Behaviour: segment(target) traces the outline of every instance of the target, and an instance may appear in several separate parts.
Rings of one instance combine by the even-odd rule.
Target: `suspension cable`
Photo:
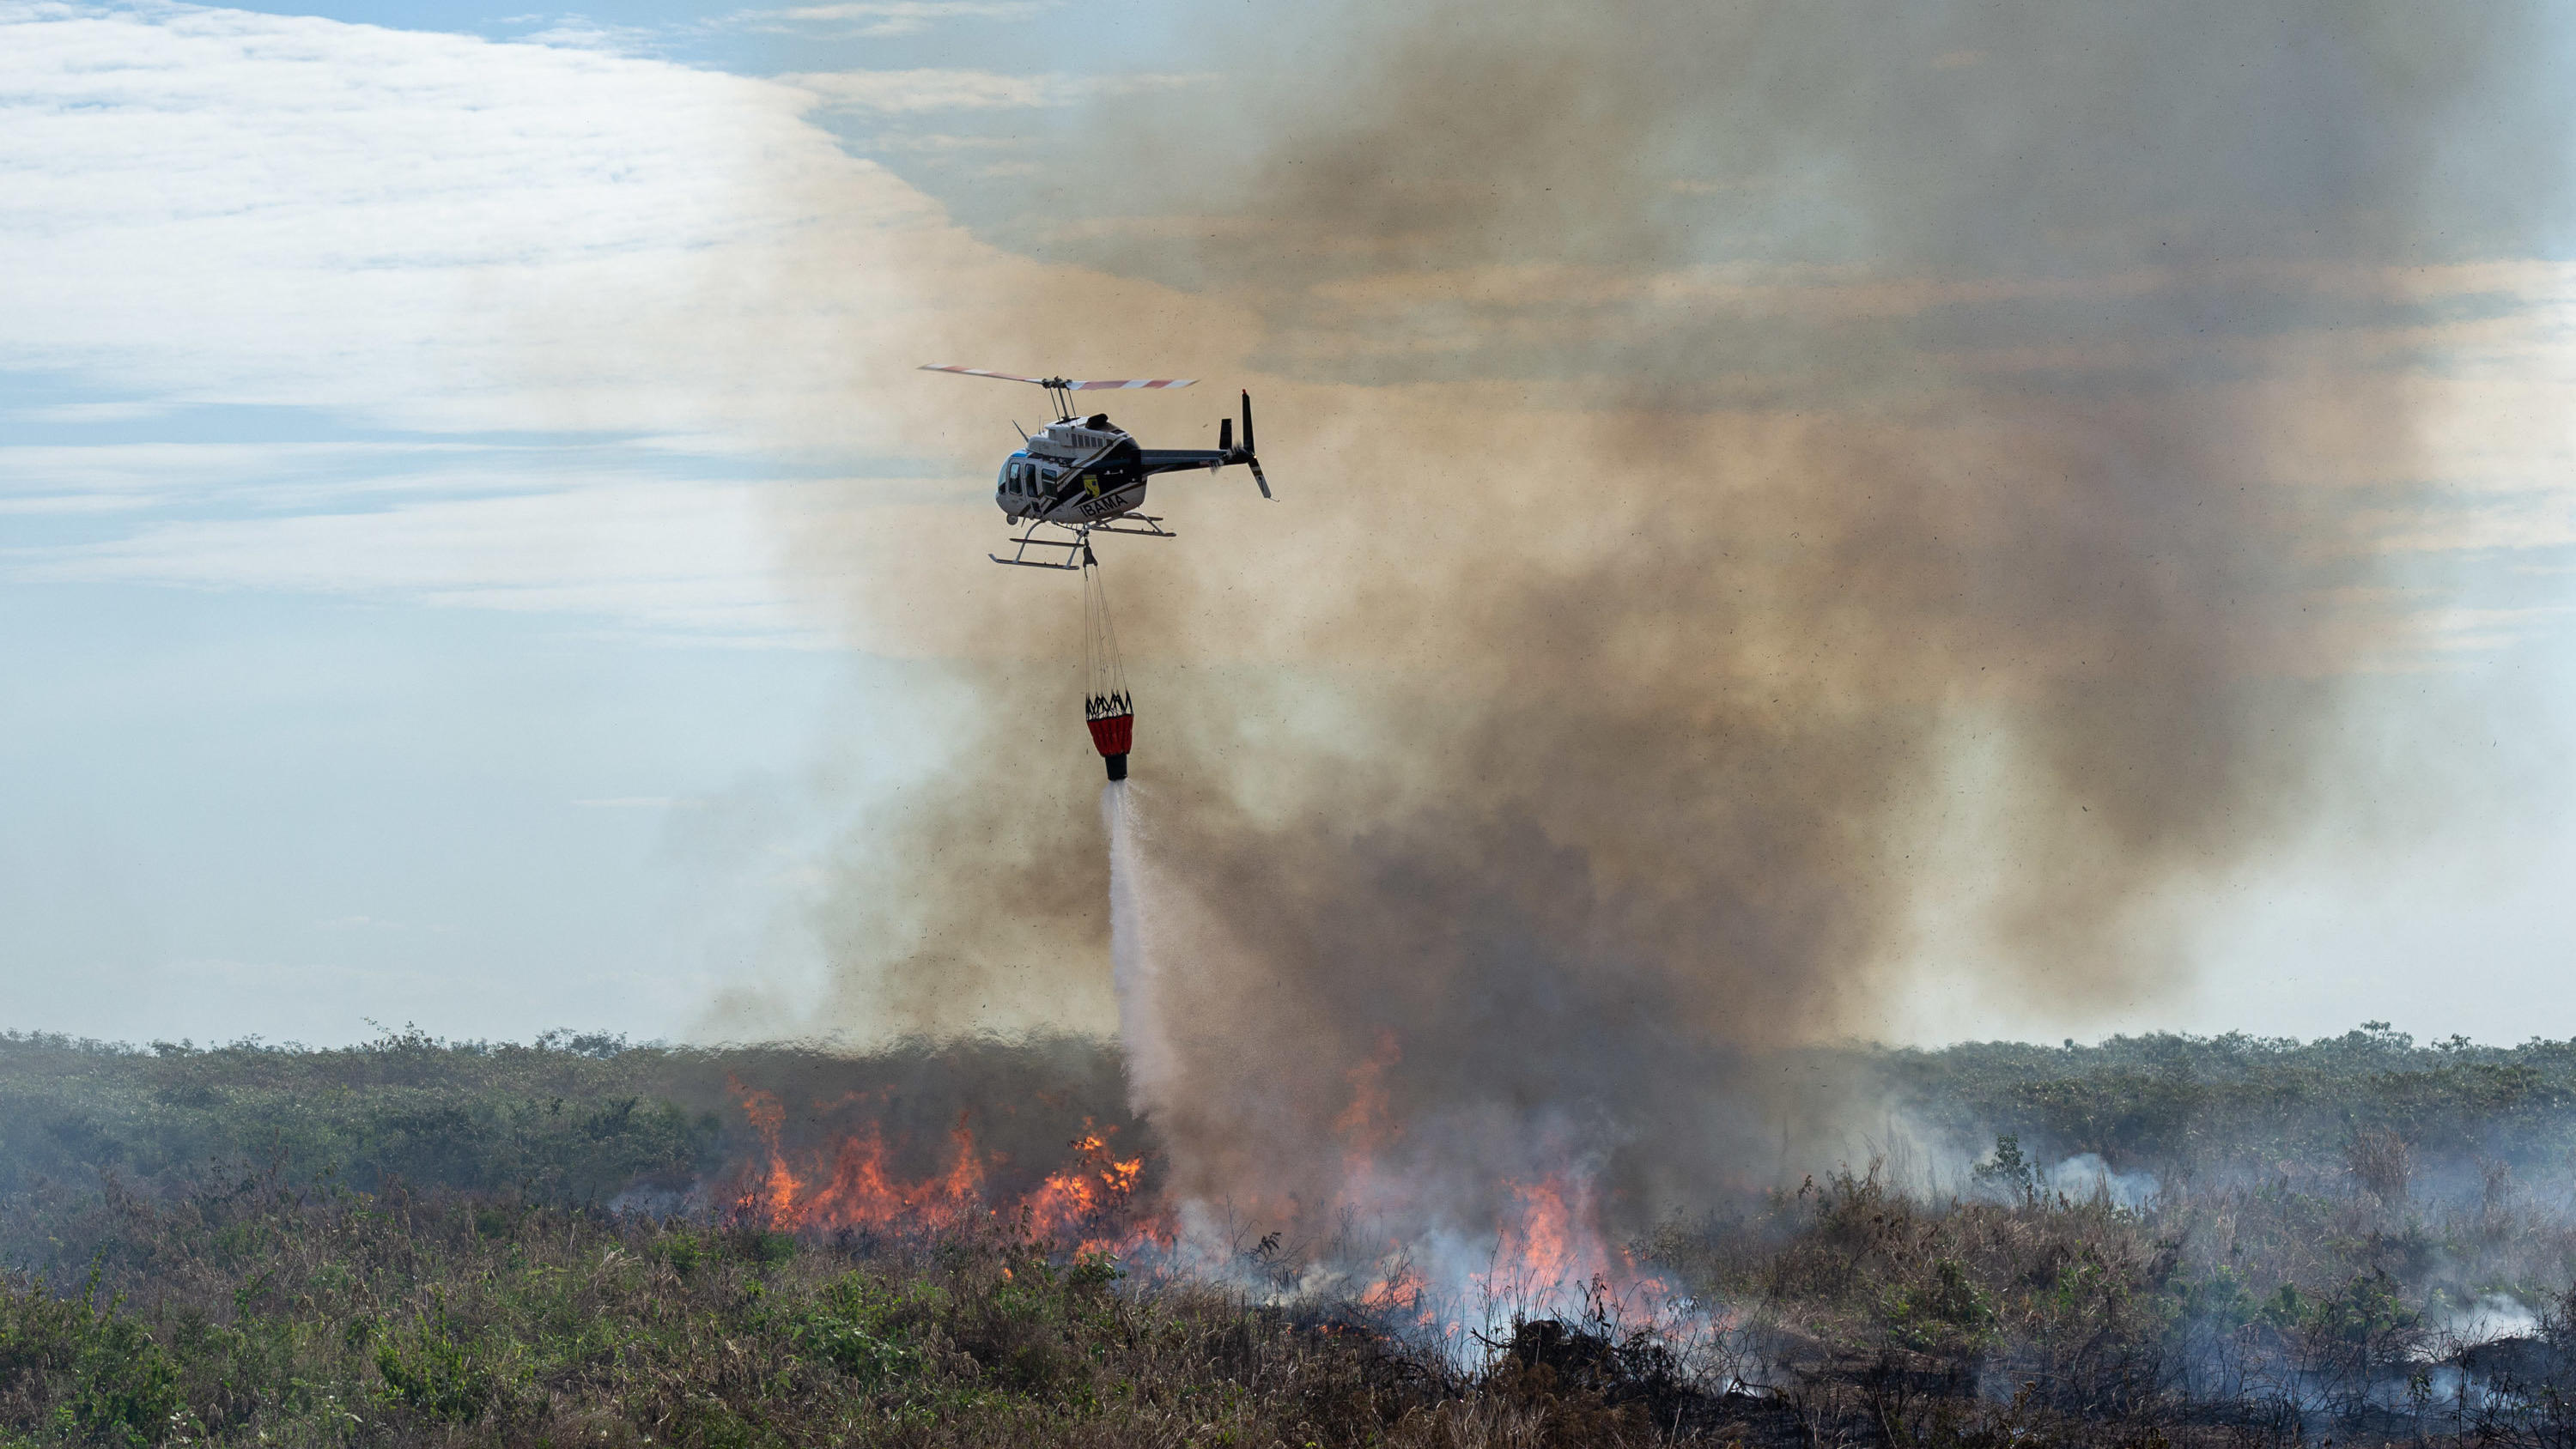
[[[1134,713],[1100,570],[1086,540],[1083,546],[1082,574],[1085,600],[1085,711],[1087,721]]]

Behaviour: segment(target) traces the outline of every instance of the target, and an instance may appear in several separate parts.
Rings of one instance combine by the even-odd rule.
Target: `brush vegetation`
[[[345,1050],[167,1044],[140,1050],[46,1037],[0,1037],[0,1441],[33,1444],[1280,1445],[1881,1444],[2207,1444],[2421,1442],[2576,1444],[2575,1044],[2421,1046],[2378,1024],[2320,1043],[2159,1036],[2056,1049],[2005,1044],[1841,1055],[1927,1143],[1977,1142],[1974,1153],[1895,1152],[1664,1223],[1636,1244],[1642,1259],[1719,1311],[1718,1328],[1680,1346],[1617,1314],[1514,1326],[1466,1360],[1409,1346],[1358,1305],[1260,1300],[1241,1284],[1146,1279],[1135,1267],[1040,1240],[1005,1216],[950,1233],[793,1238],[704,1192],[754,1146],[738,1104],[756,1092],[815,1104],[787,1129],[818,1136],[873,1120],[930,1140],[972,1114],[1000,1139],[1044,1146],[1103,1129],[1150,1154],[1145,1126],[1121,1116],[1115,1056],[1080,1040],[911,1046],[854,1058],[796,1049],[687,1050],[557,1034],[527,1045],[438,1042],[408,1031]]]
[[[1305,1333],[1207,1291],[1119,1292],[1117,1266],[1099,1257],[1065,1258],[1001,1225],[925,1243],[854,1250],[762,1230],[539,1205],[516,1196],[296,1187],[259,1178],[214,1182],[176,1201],[154,1202],[120,1191],[44,1208],[56,1228],[90,1245],[91,1260],[71,1284],[24,1274],[0,1286],[0,1420],[21,1442],[115,1444],[921,1445],[1442,1442],[1450,1410],[1416,1365],[1361,1337]]]

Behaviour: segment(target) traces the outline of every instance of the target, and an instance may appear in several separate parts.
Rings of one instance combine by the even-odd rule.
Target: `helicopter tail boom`
[[[1242,394],[1242,441],[1238,447],[1232,418],[1220,418],[1217,448],[1180,450],[1142,449],[1137,457],[1148,475],[1178,470],[1205,468],[1212,472],[1232,464],[1248,467],[1264,499],[1275,499],[1255,451],[1252,413],[1248,390]]]

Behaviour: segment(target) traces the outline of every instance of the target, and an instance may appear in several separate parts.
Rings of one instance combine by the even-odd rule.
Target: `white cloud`
[[[489,465],[494,450],[469,444],[429,441],[399,443],[333,442],[210,443],[134,442],[0,446],[0,515],[122,511],[217,501],[280,508],[303,502],[344,499],[352,495],[452,490],[489,491],[498,484]]]
[[[806,120],[814,100],[801,89],[635,57],[223,10],[0,5],[0,282],[0,364],[106,375],[147,396],[329,407],[400,427],[743,431],[811,402],[824,384],[812,363],[903,302],[868,264],[869,247],[902,230],[943,227],[937,208]],[[847,263],[829,290],[789,293],[773,284],[795,255],[829,244]]]
[[[19,408],[20,421],[107,426],[185,405],[255,404],[304,410],[315,438],[251,443],[114,442],[0,446],[0,517],[126,519],[111,536],[5,549],[0,565],[11,577],[388,594],[479,607],[573,611],[700,633],[810,641],[818,621],[773,554],[781,499],[795,490],[696,478],[852,451],[861,378],[891,374],[911,352],[895,339],[938,301],[919,292],[924,275],[993,263],[933,205],[812,123],[808,89],[592,50],[163,4],[122,8],[0,3],[1,368],[73,376],[104,399]]]
[[[405,597],[435,604],[613,618],[647,629],[752,642],[822,645],[827,640],[781,578],[773,533],[780,486],[622,481],[492,497],[414,499],[377,510],[154,522],[109,540],[0,554],[9,575],[21,581],[114,582],[186,587],[279,589],[326,594]]]
[[[1053,6],[1053,0],[855,0],[851,3],[834,3],[745,12],[731,18],[734,24],[767,29],[834,28],[859,37],[872,38],[917,34],[938,24],[961,19],[1019,20],[1032,17]]]
[[[1209,77],[1186,73],[1144,73],[1104,76],[1082,76],[1060,73],[1014,74],[968,69],[921,68],[917,69],[795,73],[780,77],[783,83],[800,87],[834,108],[888,114],[1025,109],[1069,106],[1094,97],[1128,95],[1186,88],[1206,83]]]
[[[665,32],[641,27],[609,25],[581,16],[565,16],[516,38],[522,42],[570,48],[591,49],[623,53],[652,53],[664,42]]]
[[[82,424],[123,422],[161,415],[171,410],[166,402],[120,401],[61,404],[13,409],[7,415],[13,419],[30,422]]]
[[[782,82],[803,87],[834,106],[891,113],[1030,108],[1064,103],[1056,78],[1043,75],[1014,75],[967,69],[914,69],[790,74]]]

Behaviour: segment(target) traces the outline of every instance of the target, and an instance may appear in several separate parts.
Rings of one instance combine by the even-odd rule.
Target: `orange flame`
[[[821,1167],[822,1154],[800,1175],[781,1140],[786,1108],[774,1094],[735,1086],[747,1122],[762,1142],[766,1162],[747,1174],[738,1205],[767,1222],[790,1230],[943,1230],[994,1217],[1017,1218],[1039,1237],[1078,1243],[1080,1251],[1097,1251],[1136,1242],[1151,1231],[1151,1224],[1112,1238],[1129,1211],[1145,1165],[1142,1157],[1119,1160],[1108,1148],[1108,1130],[1090,1124],[1072,1146],[1074,1159],[1012,1204],[989,1205],[985,1192],[988,1166],[1004,1160],[981,1150],[966,1119],[952,1129],[949,1167],[936,1177],[911,1182],[894,1175],[880,1125],[844,1136],[829,1150],[829,1168]]]
[[[1034,1231],[1051,1238],[1079,1237],[1084,1252],[1103,1247],[1103,1240],[1091,1237],[1109,1214],[1128,1205],[1142,1173],[1142,1157],[1120,1161],[1110,1153],[1104,1136],[1098,1130],[1089,1130],[1073,1144],[1077,1164],[1052,1174],[1022,1201]]]
[[[1365,1291],[1361,1299],[1362,1306],[1373,1308],[1392,1308],[1411,1309],[1418,1305],[1427,1285],[1422,1273],[1408,1266],[1400,1266]]]
[[[980,1146],[966,1117],[951,1129],[945,1169],[916,1180],[899,1171],[881,1125],[873,1122],[801,1155],[785,1143],[786,1107],[776,1095],[735,1085],[741,1108],[763,1151],[739,1169],[737,1206],[762,1221],[794,1231],[938,1232],[996,1220],[1061,1247],[1130,1256],[1179,1243],[1179,1223],[1137,1204],[1146,1159],[1117,1156],[1110,1141],[1116,1130],[1087,1121],[1062,1162],[1026,1190],[994,1196],[991,1185],[1009,1159]],[[1627,1254],[1609,1247],[1601,1230],[1597,1187],[1588,1171],[1571,1164],[1526,1180],[1504,1180],[1511,1205],[1498,1224],[1488,1273],[1467,1273],[1468,1285],[1494,1301],[1551,1311],[1598,1294],[1669,1294]],[[1404,1126],[1392,1105],[1388,1079],[1400,1058],[1399,1041],[1386,1031],[1369,1059],[1348,1073],[1350,1099],[1333,1126],[1343,1145],[1345,1176],[1338,1198],[1349,1209],[1403,1209],[1411,1186],[1385,1156],[1404,1139]],[[1437,1334],[1456,1284],[1436,1284],[1404,1260],[1403,1244],[1391,1241],[1377,1281],[1363,1290],[1361,1305]]]
[[[1385,1077],[1401,1059],[1400,1046],[1393,1030],[1380,1030],[1373,1054],[1346,1075],[1353,1095],[1349,1105],[1333,1124],[1333,1132],[1345,1139],[1351,1152],[1364,1156],[1376,1152],[1401,1135],[1401,1127],[1394,1122]]]
[[[951,1133],[955,1151],[950,1168],[941,1177],[918,1183],[902,1183],[887,1176],[886,1151],[879,1128],[872,1123],[864,1135],[843,1138],[835,1152],[830,1177],[815,1191],[801,1192],[785,1204],[772,1197],[772,1217],[784,1226],[826,1228],[861,1227],[880,1229],[916,1224],[927,1227],[954,1226],[980,1206],[984,1170],[970,1129],[962,1122]],[[773,1183],[785,1169],[773,1162]]]
[[[1493,1271],[1479,1279],[1479,1287],[1499,1298],[1560,1295],[1569,1288],[1628,1277],[1623,1256],[1616,1262],[1601,1238],[1592,1183],[1586,1175],[1563,1171],[1548,1174],[1534,1183],[1509,1183],[1518,1205],[1517,1219],[1504,1225],[1497,1242]]]

